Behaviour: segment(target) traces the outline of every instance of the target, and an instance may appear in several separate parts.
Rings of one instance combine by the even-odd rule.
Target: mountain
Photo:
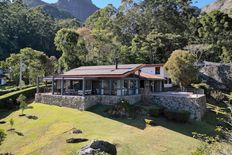
[[[55,6],[47,4],[48,5],[44,5],[38,6],[38,7],[44,10],[46,13],[55,18],[60,19],[75,18],[72,14],[66,11],[61,10],[59,9]]]
[[[30,7],[35,7],[39,6],[43,8],[48,14],[56,18],[69,18],[69,16],[70,16],[74,17],[83,22],[91,15],[96,11],[99,9],[92,3],[92,0],[58,0],[58,2],[53,4],[49,4],[41,0],[23,0],[23,3],[29,6]]]
[[[75,17],[81,20],[81,21],[85,21],[88,17],[98,10],[98,9],[92,2],[92,0],[59,0],[58,2],[54,4],[58,8],[67,11],[73,15]]]
[[[30,7],[35,7],[41,5],[43,5],[48,4],[43,1],[39,0],[22,0],[22,2]]]
[[[215,2],[210,4],[204,8],[203,7],[202,12],[210,12],[214,10],[218,10],[226,13],[231,13],[232,11],[232,0],[216,0]]]

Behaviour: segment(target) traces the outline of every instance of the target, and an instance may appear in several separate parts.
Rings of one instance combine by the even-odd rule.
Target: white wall
[[[155,67],[144,67],[140,70],[143,72],[149,74],[161,76],[163,78],[169,78],[166,72],[165,71],[163,66],[160,67],[160,74],[156,74],[156,68],[158,67],[153,66]],[[171,83],[167,84],[164,84],[165,89],[166,88],[169,88],[173,86],[173,84]]]
[[[0,85],[2,85],[6,84],[6,80],[5,82],[4,78],[0,78]]]

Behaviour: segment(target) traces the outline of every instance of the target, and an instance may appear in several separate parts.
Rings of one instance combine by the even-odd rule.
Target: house
[[[75,95],[79,96],[94,95],[106,95],[121,96],[136,95],[140,94],[144,91],[152,93],[157,92],[162,92],[165,87],[169,87],[173,86],[169,83],[167,84],[166,82],[168,78],[167,77],[162,64],[148,64],[150,65],[142,64],[129,64],[125,65],[120,65],[98,66],[85,66],[74,69],[64,73],[57,76],[49,77],[45,78],[46,81],[52,81],[52,95]]]
[[[85,110],[97,104],[109,105],[113,105],[122,100],[126,100],[131,104],[139,103],[141,100],[151,103],[158,104],[167,108],[167,109],[180,110],[185,110],[191,112],[191,118],[199,120],[202,118],[206,108],[206,99],[204,94],[197,95],[189,92],[166,92],[166,88],[172,87],[172,84],[166,73],[162,64],[133,64],[117,65],[100,66],[84,66],[77,68],[56,76],[45,77],[44,80],[51,83],[51,91],[41,93],[37,82],[37,92],[35,98],[36,102],[48,104],[68,107]]]
[[[6,83],[5,78],[4,71],[1,67],[0,70],[0,85],[5,85]]]
[[[46,93],[37,93],[36,97],[36,101],[46,103],[65,106],[72,107],[80,109],[85,109],[92,106],[94,104],[100,103],[105,104],[114,104],[118,102],[123,99],[128,101],[133,104],[141,101],[142,96],[145,94],[151,94],[164,91],[164,87],[171,85],[165,85],[166,75],[162,64],[131,64],[121,65],[115,64],[117,65],[99,66],[84,66],[77,68],[56,76],[46,77],[45,76],[44,80],[52,83],[50,91]]]

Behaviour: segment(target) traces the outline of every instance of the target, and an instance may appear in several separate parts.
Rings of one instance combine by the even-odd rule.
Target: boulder
[[[115,155],[117,154],[116,146],[115,145],[110,143],[106,141],[99,140],[95,140],[93,141],[88,145],[82,148],[81,149],[77,154],[80,155],[93,155],[104,154],[102,155],[106,154]]]
[[[69,138],[71,139],[67,139],[66,142],[67,143],[76,143],[85,142],[89,140],[85,138]]]
[[[227,90],[225,91],[232,90],[232,84],[231,86],[232,80],[232,64],[213,63],[211,62],[203,62],[202,64],[198,65],[200,67],[199,74],[199,79],[203,81],[205,81],[212,87],[216,89],[223,90]]]
[[[81,134],[83,132],[79,129],[74,128],[72,131],[73,134]]]

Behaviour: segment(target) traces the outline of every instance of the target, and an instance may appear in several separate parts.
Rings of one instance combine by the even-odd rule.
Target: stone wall
[[[109,105],[113,105],[117,103],[121,100],[125,100],[129,101],[130,104],[134,104],[139,102],[140,100],[141,102],[141,95],[125,96],[110,96],[106,95],[100,96],[94,95],[88,96],[82,97],[84,96],[68,96],[54,95],[43,93],[44,94],[38,93],[40,94],[36,94],[35,98],[35,102],[43,103],[48,104],[54,105],[67,107],[74,108],[81,110],[85,110],[97,104]]]
[[[45,94],[36,94],[35,101],[41,103],[67,107],[74,108],[81,110],[85,110],[97,104],[109,105],[113,105],[117,103],[122,99],[127,100],[131,104],[139,103],[141,100],[141,95],[127,96],[109,96],[105,95],[101,96],[84,96],[86,97],[80,96],[64,96],[47,94],[43,93]],[[160,93],[156,94],[150,94],[149,97],[152,103],[163,106],[169,109],[181,111],[182,110],[189,111],[191,114],[191,119],[200,120],[203,116],[206,110],[206,98],[204,95],[200,95],[197,97],[192,98],[190,97],[182,96],[174,95],[176,96],[171,96]]]
[[[43,103],[48,104],[54,105],[67,107],[74,108],[81,110],[85,110],[97,104],[98,98],[97,96],[90,96],[86,97],[80,96],[67,96],[55,95],[47,94],[43,93],[45,94],[36,94],[35,98],[35,102]]]
[[[191,119],[197,120],[201,120],[206,110],[206,99],[205,95],[199,95],[198,97],[194,96],[196,97],[177,96],[167,95],[153,94],[151,97],[152,102],[155,104],[166,107],[167,109],[180,111],[182,110],[187,111],[191,113]]]
[[[104,96],[99,96],[99,103],[105,105],[114,105],[120,101],[123,100],[127,100],[130,104],[134,104],[140,102],[141,100],[141,95],[125,96],[112,96],[102,95]]]

